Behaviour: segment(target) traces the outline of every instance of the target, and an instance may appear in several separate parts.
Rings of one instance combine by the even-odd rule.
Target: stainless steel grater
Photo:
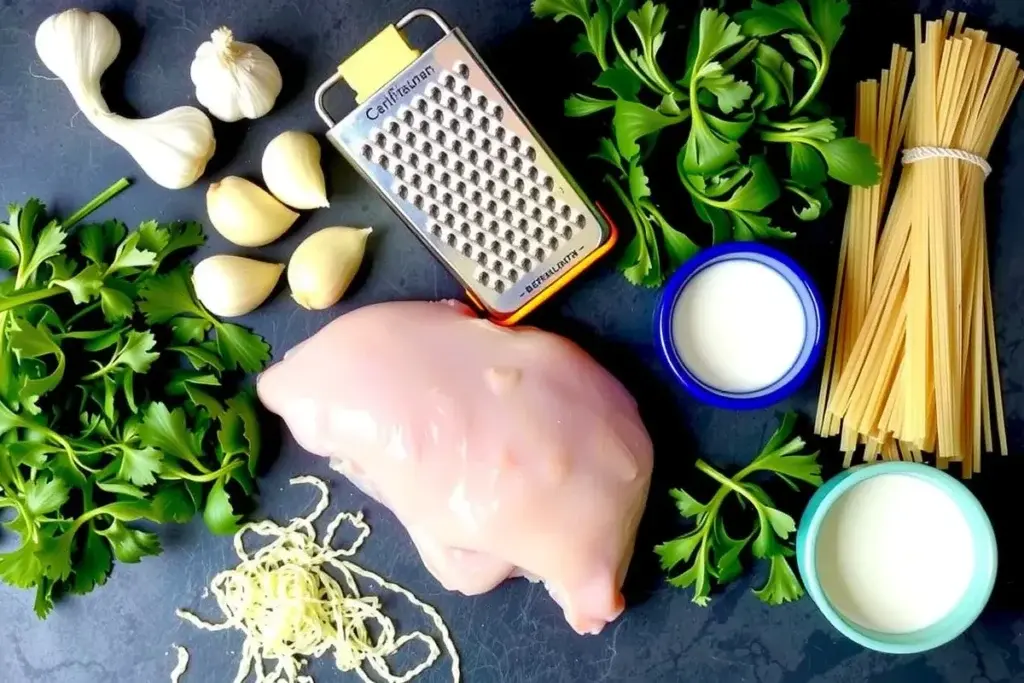
[[[496,322],[512,325],[611,249],[617,237],[615,227],[604,212],[588,200],[494,78],[463,34],[430,9],[411,12],[390,29],[396,34],[419,17],[432,19],[445,35],[367,97],[338,124],[324,108],[324,94],[344,79],[343,66],[319,87],[314,98],[317,112],[329,127],[328,139],[387,200],[393,209],[460,282],[472,299]],[[364,63],[377,66],[382,61],[371,55]]]

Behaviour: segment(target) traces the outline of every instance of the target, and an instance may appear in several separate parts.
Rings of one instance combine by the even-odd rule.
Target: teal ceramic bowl
[[[797,559],[800,573],[808,594],[831,624],[846,637],[866,648],[890,654],[906,654],[924,652],[938,647],[956,638],[974,623],[990,598],[994,585],[997,567],[997,550],[995,537],[990,521],[979,502],[965,486],[953,477],[928,465],[902,462],[884,462],[854,467],[829,480],[815,493],[802,516],[797,535]],[[817,544],[826,515],[835,503],[856,485],[870,478],[888,474],[902,474],[921,478],[941,489],[953,500],[963,514],[972,533],[975,561],[974,574],[960,603],[941,620],[923,629],[908,633],[895,634],[873,631],[848,620],[832,606],[819,581],[816,559]]]

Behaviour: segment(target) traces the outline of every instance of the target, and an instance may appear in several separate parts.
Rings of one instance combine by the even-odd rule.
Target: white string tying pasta
[[[398,636],[393,621],[382,613],[379,598],[362,595],[354,577],[372,580],[382,588],[404,596],[433,622],[451,659],[453,683],[460,681],[459,658],[447,628],[437,612],[405,589],[342,558],[354,556],[371,533],[361,514],[339,513],[328,526],[319,544],[313,523],[325,512],[330,502],[327,486],[319,479],[307,476],[293,478],[289,483],[313,485],[322,493],[312,514],[292,520],[286,528],[268,520],[247,524],[234,536],[234,547],[241,564],[214,577],[210,589],[226,619],[220,624],[209,623],[182,609],[176,612],[180,618],[205,631],[218,631],[235,628],[245,633],[241,662],[233,683],[242,683],[253,673],[256,683],[313,683],[312,677],[300,673],[309,657],[319,658],[333,649],[336,668],[346,672],[355,671],[365,683],[375,682],[363,668],[364,662],[386,683],[407,683],[435,663],[442,653],[435,640],[422,631]],[[386,660],[414,640],[427,647],[427,658],[402,675],[394,674]],[[347,520],[359,533],[348,547],[330,548],[338,529]],[[243,542],[247,531],[272,541],[250,553]],[[380,632],[374,638],[367,624],[372,621]],[[328,566],[338,571],[341,582],[325,570]],[[277,662],[269,674],[265,667],[269,659]]]
[[[962,161],[979,167],[983,172],[986,178],[991,174],[993,169],[986,159],[976,154],[964,150],[930,146],[921,146],[903,150],[902,165],[908,165],[929,159],[942,158],[947,158]]]

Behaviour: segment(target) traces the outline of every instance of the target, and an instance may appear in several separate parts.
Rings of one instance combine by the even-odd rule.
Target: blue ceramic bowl
[[[802,516],[797,534],[797,560],[801,576],[808,594],[831,624],[846,637],[866,648],[890,654],[908,654],[928,651],[955,639],[974,623],[990,598],[994,585],[997,567],[997,550],[995,537],[990,521],[979,502],[965,486],[953,477],[928,465],[904,462],[883,462],[854,467],[829,480],[813,496]],[[974,574],[961,601],[946,617],[926,628],[911,633],[895,634],[872,631],[848,620],[831,605],[819,582],[816,563],[817,542],[827,513],[838,500],[855,486],[872,477],[890,474],[902,474],[922,478],[945,492],[961,510],[972,533],[975,559]]]
[[[773,248],[757,243],[738,242],[715,246],[704,250],[679,268],[666,285],[655,313],[655,338],[657,346],[666,362],[679,382],[696,398],[713,406],[729,409],[755,409],[769,406],[790,396],[806,381],[820,357],[825,336],[824,309],[821,297],[812,280],[802,268],[787,256]],[[797,359],[786,373],[770,385],[753,391],[741,393],[723,391],[700,380],[682,361],[673,337],[673,311],[682,291],[699,273],[712,266],[729,260],[745,260],[758,262],[775,270],[793,287],[802,305],[806,325],[803,346]]]

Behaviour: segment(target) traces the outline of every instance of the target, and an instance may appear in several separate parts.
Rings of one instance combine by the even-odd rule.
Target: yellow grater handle
[[[446,36],[452,30],[436,11],[426,9],[417,9],[410,12],[394,25],[389,25],[376,36],[338,66],[336,72],[319,86],[313,99],[316,111],[329,127],[334,127],[335,122],[326,109],[323,102],[326,92],[341,81],[345,81],[356,93],[356,104],[362,104],[398,74],[420,57],[421,52],[411,47],[399,31],[420,17],[432,20]]]

